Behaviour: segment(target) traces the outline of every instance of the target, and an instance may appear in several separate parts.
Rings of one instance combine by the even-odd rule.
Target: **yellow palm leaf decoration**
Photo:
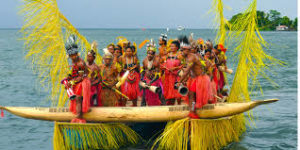
[[[237,58],[238,62],[236,73],[233,82],[229,96],[229,102],[246,101],[251,101],[250,95],[252,90],[258,87],[262,91],[262,90],[258,81],[259,76],[265,77],[271,81],[265,73],[265,70],[270,70],[269,66],[276,64],[283,65],[283,62],[273,58],[267,54],[263,51],[263,47],[267,45],[265,41],[258,30],[256,14],[256,8],[257,0],[253,0],[249,7],[241,16],[237,18],[237,20],[232,24],[232,30],[236,32],[231,32],[231,38],[235,40],[239,44],[234,50],[234,54],[238,54]],[[249,80],[251,83],[249,88]]]
[[[93,149],[118,149],[123,146],[136,145],[141,137],[129,127],[123,124],[117,123],[100,123],[95,124],[91,123],[87,124],[79,124],[69,123],[55,122],[53,141],[54,150],[59,150],[80,149],[84,150]]]
[[[68,75],[70,69],[68,64],[67,57],[64,44],[69,35],[73,34],[77,36],[77,41],[80,46],[82,51],[84,50],[87,52],[91,47],[91,46],[84,36],[81,35],[78,31],[60,12],[58,8],[57,4],[55,0],[24,0],[24,4],[20,12],[24,17],[24,24],[20,31],[24,34],[24,41],[25,47],[28,51],[26,57],[28,59],[30,59],[33,65],[33,69],[38,75],[40,83],[50,92],[49,98],[52,102],[52,106],[64,106],[67,101],[66,93],[64,87],[60,83],[61,80]],[[101,63],[101,57],[97,52],[97,63]]]
[[[136,42],[132,42],[134,43],[132,44],[135,48],[135,52],[132,54],[136,55],[137,53],[137,46]]]
[[[214,22],[218,23],[219,27],[215,41],[216,44],[222,44],[224,45],[226,37],[227,29],[226,31],[226,26],[229,27],[230,27],[230,25],[228,21],[224,16],[223,12],[223,8],[224,8],[222,0],[213,0],[212,5],[212,9],[211,11],[215,13],[215,18]]]

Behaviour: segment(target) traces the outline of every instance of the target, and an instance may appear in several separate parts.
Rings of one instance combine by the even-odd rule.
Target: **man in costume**
[[[86,122],[82,117],[83,113],[85,113],[89,111],[90,105],[90,101],[91,83],[87,76],[88,71],[85,62],[79,57],[78,52],[78,46],[75,42],[75,36],[70,36],[70,37],[66,45],[66,50],[68,54],[72,61],[72,73],[69,75],[68,80],[69,81],[66,88],[72,88],[76,96],[75,99],[70,101],[70,111],[77,116],[73,119],[72,120],[71,122],[85,123]]]
[[[101,88],[99,83],[100,83],[101,78],[100,74],[100,70],[99,66],[95,64],[94,59],[95,61],[96,54],[94,50],[90,50],[87,55],[87,60],[88,76],[89,80],[90,78],[91,84],[91,100],[90,102],[91,106],[101,106],[100,93],[100,88]]]
[[[192,73],[195,75],[195,78],[191,84],[189,88],[189,100],[190,112],[189,116],[192,118],[198,118],[198,117],[195,112],[196,108],[200,108],[204,105],[207,104],[211,94],[211,88],[209,76],[205,74],[205,68],[206,64],[201,63],[201,59],[196,55],[192,53],[190,53],[191,46],[189,44],[187,37],[181,37],[180,39],[181,43],[182,57],[186,60],[187,66],[187,68],[180,80],[178,84],[182,84],[182,83],[189,74]]]
[[[151,39],[149,44],[147,46],[147,56],[143,61],[143,70],[142,74],[141,81],[142,82],[147,86],[142,89],[140,94],[142,95],[142,104],[140,105],[145,106],[146,104],[149,106],[154,106],[158,105],[165,104],[164,98],[162,92],[162,83],[159,77],[159,68],[160,66],[159,57],[155,55],[156,51],[156,48],[154,43],[152,39]],[[155,92],[152,90],[148,88],[151,86],[158,88]]]
[[[102,87],[100,95],[102,105],[107,107],[112,106],[117,106],[118,104],[119,95],[117,95],[117,93],[111,88],[115,88],[116,83],[118,82],[117,78],[119,73],[117,68],[116,67],[113,62],[113,57],[111,53],[109,52],[107,53],[105,53],[103,57],[103,64],[100,65],[100,72],[102,79]]]
[[[206,74],[210,77],[211,91],[211,95],[209,99],[209,102],[212,103],[216,103],[217,99],[216,97],[217,95],[217,86],[218,82],[216,72],[217,74],[218,70],[216,67],[215,60],[212,54],[212,50],[208,49],[206,50],[205,51],[204,60],[210,65],[208,65],[206,70]]]

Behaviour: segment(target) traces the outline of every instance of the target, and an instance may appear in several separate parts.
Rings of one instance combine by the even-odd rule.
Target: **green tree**
[[[263,11],[257,11],[257,19],[258,27],[262,30],[270,30],[269,23],[270,25],[269,15],[270,14],[268,14]]]
[[[280,19],[280,23],[281,25],[285,25],[289,27],[291,27],[292,23],[292,19],[291,21],[290,18],[286,16],[284,16],[284,17]]]
[[[292,28],[296,30],[298,29],[297,26],[297,22],[298,24],[297,19],[298,18],[295,18],[292,24]]]
[[[242,14],[243,13],[239,13],[233,16],[232,17],[229,21],[230,23],[234,23]]]
[[[270,10],[269,12],[270,16],[270,20],[273,21],[278,21],[280,19],[281,13],[276,10]]]
[[[277,25],[281,24],[280,23],[281,17],[280,19],[281,13],[275,10],[270,10],[269,12],[271,24],[270,23],[270,28],[271,30],[275,30]]]
[[[269,13],[265,13],[267,12],[257,10],[256,15],[257,13],[257,24],[259,28],[259,30],[275,30],[276,28],[279,24],[288,26],[288,27],[292,29],[297,30],[297,18],[294,19],[296,20],[291,20],[289,17],[285,16],[281,18],[281,13],[275,10],[270,10]],[[238,18],[243,14],[241,13],[235,14],[237,15],[232,16],[228,23],[230,23],[232,24],[236,22]],[[228,26],[227,29],[229,29]]]

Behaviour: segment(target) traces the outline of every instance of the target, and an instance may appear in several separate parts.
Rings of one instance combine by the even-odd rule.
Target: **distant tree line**
[[[293,20],[286,16],[281,17],[281,13],[275,10],[271,10],[267,13],[263,11],[259,11],[258,9],[257,14],[257,20],[258,26],[260,30],[269,31],[276,30],[276,27],[279,25],[286,25],[289,29],[290,30],[297,30],[297,18],[296,18]],[[232,23],[236,22],[234,21],[243,13],[239,13],[233,16],[232,17],[229,22]]]

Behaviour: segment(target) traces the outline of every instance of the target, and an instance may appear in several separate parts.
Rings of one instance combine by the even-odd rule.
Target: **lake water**
[[[278,66],[273,68],[273,72],[277,73],[270,76],[279,86],[276,88],[272,87],[269,83],[263,80],[262,85],[264,92],[264,96],[258,96],[252,99],[260,99],[277,98],[281,100],[275,103],[258,107],[253,110],[255,117],[256,127],[247,128],[247,132],[242,136],[240,142],[231,144],[225,149],[296,149],[297,147],[297,32],[262,32],[263,37],[269,44],[269,48],[265,50],[269,54],[287,63],[286,67]],[[50,106],[49,102],[45,101],[45,98],[48,93],[44,91],[36,80],[36,75],[30,70],[30,63],[24,60],[26,51],[23,47],[23,42],[20,35],[17,30],[7,30],[1,29],[0,34],[0,105],[7,106]],[[53,123],[42,121],[24,119],[5,112],[5,117],[0,119],[0,149],[10,150],[23,149],[41,150],[39,149],[52,150]],[[90,41],[96,40],[99,44],[99,49],[103,48],[110,43],[116,41],[116,36],[124,36],[131,41],[135,41],[139,43],[147,38],[154,38],[155,40],[166,30],[158,29],[147,30],[135,29],[83,29],[79,31]],[[186,30],[182,31],[170,30],[169,37],[174,38],[181,34],[188,34],[193,32],[195,37],[201,37],[204,39],[214,39],[215,33],[211,30],[206,30]],[[143,50],[139,50],[138,55],[140,59],[144,58],[146,52]],[[231,50],[230,48],[227,53],[230,57]],[[230,62],[227,66],[234,67]],[[229,76],[229,80],[232,80],[232,76]]]

